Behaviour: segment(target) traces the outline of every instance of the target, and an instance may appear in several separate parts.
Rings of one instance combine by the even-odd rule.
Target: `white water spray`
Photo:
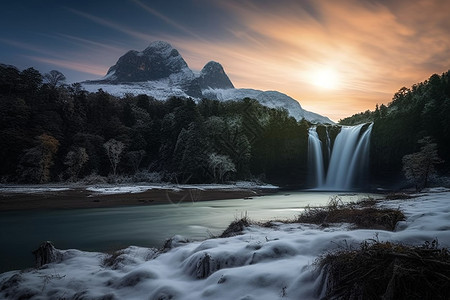
[[[316,162],[310,166],[318,166],[317,161],[322,160],[322,166],[320,170],[313,171],[316,177],[322,174],[322,179],[317,178],[315,181],[317,183],[316,188],[322,190],[349,190],[355,187],[356,181],[364,176],[364,172],[367,166],[369,148],[370,136],[373,124],[370,124],[362,134],[361,131],[365,124],[361,124],[356,126],[343,126],[340,132],[335,139],[333,147],[331,151],[331,156],[325,178],[324,173],[322,150],[320,146],[320,140],[315,129],[309,131],[308,160]],[[319,147],[316,147],[317,143],[319,143]]]
[[[314,177],[314,184],[317,186],[322,186],[324,183],[324,175],[325,173],[322,152],[322,144],[319,138],[315,127],[309,128],[308,145],[308,158],[309,170],[313,170],[311,171],[314,172],[313,179]]]

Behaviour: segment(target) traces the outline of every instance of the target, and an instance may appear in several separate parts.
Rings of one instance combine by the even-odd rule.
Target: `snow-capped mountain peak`
[[[141,82],[168,78],[172,75],[180,73],[181,77],[191,81],[195,75],[189,68],[187,64],[177,50],[168,43],[160,41],[151,43],[144,51],[131,50],[119,58],[116,64],[110,67],[106,75],[103,79],[94,82],[110,83]]]

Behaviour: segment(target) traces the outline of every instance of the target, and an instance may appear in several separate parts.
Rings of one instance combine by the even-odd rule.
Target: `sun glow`
[[[323,70],[319,70],[314,73],[311,82],[316,86],[325,89],[334,89],[338,87],[338,75],[336,71],[332,69],[321,69]]]

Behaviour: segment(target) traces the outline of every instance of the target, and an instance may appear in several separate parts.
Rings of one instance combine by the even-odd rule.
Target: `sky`
[[[65,74],[69,83],[101,78],[118,58],[129,50],[143,50],[153,41],[162,40],[168,42],[179,51],[191,69],[198,71],[210,60],[221,63],[235,87],[280,91],[298,100],[303,108],[329,117],[335,121],[368,109],[373,110],[376,104],[388,104],[399,89],[425,80],[435,73],[440,74],[450,69],[450,0],[338,0],[334,1],[320,0],[182,0],[121,0],[100,1],[84,0],[17,0],[0,2],[0,63],[14,65],[20,69],[33,67],[44,73],[56,69]]]

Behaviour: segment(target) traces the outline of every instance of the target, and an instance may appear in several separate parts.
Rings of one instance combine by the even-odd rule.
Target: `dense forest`
[[[43,75],[33,68],[20,71],[12,66],[0,65],[0,156],[2,160],[0,167],[1,182],[41,183],[83,180],[88,183],[103,180],[111,182],[169,181],[183,183],[208,182],[222,182],[228,180],[261,180],[275,183],[300,185],[306,181],[307,131],[310,124],[304,121],[298,122],[283,110],[268,109],[252,99],[222,102],[204,99],[196,103],[191,99],[173,97],[164,101],[158,101],[146,95],[115,97],[101,90],[95,93],[89,93],[83,90],[80,84],[67,85],[63,74],[55,70]]]
[[[371,171],[373,180],[392,182],[402,177],[402,159],[405,155],[419,151],[420,145],[419,141],[425,137],[430,137],[433,142],[437,144],[438,155],[444,161],[437,166],[439,174],[448,174],[450,170],[450,70],[440,75],[434,74],[428,80],[414,85],[410,88],[403,87],[394,95],[392,101],[387,105],[377,105],[374,111],[368,111],[351,116],[340,121],[341,125],[352,125],[364,122],[374,122],[371,141]]]
[[[283,110],[266,108],[251,98],[240,101],[220,101],[204,99],[196,102],[189,98],[172,97],[162,102],[146,95],[129,95],[119,98],[100,90],[94,93],[85,92],[80,84],[67,85],[63,74],[55,70],[43,75],[33,68],[20,71],[12,66],[0,65],[0,155],[3,161],[0,165],[0,182],[42,183],[51,182],[141,182],[165,181],[182,183],[221,182],[232,180],[259,180],[283,185],[308,186],[307,167],[308,131],[311,124],[303,120],[298,122]],[[426,81],[398,91],[389,104],[341,120],[339,125],[353,125],[365,122],[373,122],[370,156],[372,182],[389,185],[405,180],[402,172],[402,157],[420,150],[420,142],[425,137],[437,145],[438,154],[444,161],[437,166],[440,174],[448,174],[450,169],[450,71],[441,75],[433,75]],[[323,140],[326,130],[330,133],[332,142],[340,130],[340,126],[319,125],[316,130]]]

